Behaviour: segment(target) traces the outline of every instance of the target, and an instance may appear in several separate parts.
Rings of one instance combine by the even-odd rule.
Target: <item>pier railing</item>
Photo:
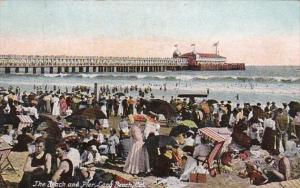
[[[37,69],[39,69],[41,73],[45,73],[45,69],[49,69],[48,73],[52,73],[56,72],[58,73],[69,72],[90,72],[90,67],[92,70],[91,72],[154,72],[170,70],[183,70],[187,68],[187,60],[184,58],[156,58],[148,57],[150,58],[130,57],[116,57],[80,56],[29,56],[7,55],[2,55],[0,58],[0,68],[4,69],[4,73],[10,73],[14,71],[10,69],[15,69],[15,73],[19,73],[21,69],[25,69],[24,72],[29,73],[29,69],[33,69],[32,73],[37,73]],[[53,71],[53,69],[58,69],[57,71]]]

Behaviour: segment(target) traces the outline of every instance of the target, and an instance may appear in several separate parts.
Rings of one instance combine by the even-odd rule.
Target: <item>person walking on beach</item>
[[[67,104],[67,103],[64,96],[61,96],[59,101],[60,111],[60,115],[65,116],[66,115],[66,111],[68,107]]]
[[[128,100],[127,99],[129,98],[125,97],[126,98],[122,100],[123,114],[124,116],[128,116]]]
[[[113,106],[114,114],[115,118],[118,114],[119,106],[120,104],[118,96],[115,96],[115,98],[113,102]]]
[[[111,115],[112,110],[113,106],[113,99],[112,101],[111,97],[110,95],[106,101],[106,111],[107,117],[108,119]]]
[[[131,114],[135,113],[134,112],[134,105],[135,101],[133,100],[132,96],[130,96],[128,102],[128,115]]]
[[[52,115],[57,116],[61,115],[60,114],[60,112],[59,99],[57,95],[53,95],[52,101],[53,105],[52,111]]]

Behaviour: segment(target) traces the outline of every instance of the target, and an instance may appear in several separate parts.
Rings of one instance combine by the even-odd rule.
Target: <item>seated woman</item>
[[[161,148],[160,147],[161,155],[159,155],[157,160],[154,162],[156,162],[155,164],[154,171],[153,171],[155,176],[162,177],[166,177],[170,176],[171,171],[172,163],[175,163],[175,159],[173,158],[172,151],[172,147],[170,146],[166,146]]]
[[[268,180],[266,176],[264,176],[264,174],[260,171],[258,169],[253,163],[254,162],[248,161],[250,162],[246,163],[246,170],[247,174],[250,179],[250,183],[256,185],[262,185],[268,182]]]
[[[283,156],[284,155],[279,155],[278,165],[278,169],[273,167],[264,169],[264,172],[268,178],[270,183],[271,182],[286,181],[290,179],[291,173],[291,167],[289,159]],[[270,164],[272,161],[277,162],[273,160],[270,160]]]
[[[190,132],[187,132],[184,145],[182,149],[184,151],[188,153],[193,154],[194,150],[195,138],[194,132],[192,131],[188,131]]]
[[[91,145],[93,146],[88,147],[88,149],[84,151],[82,155],[81,156],[82,166],[92,166],[101,164],[105,163],[105,162],[107,158],[106,156],[101,156],[98,151],[96,146],[95,145]]]
[[[209,143],[208,139],[207,139],[203,137],[201,137],[201,143],[196,146],[193,153],[193,158],[194,158],[198,161],[204,161],[209,154],[211,150],[211,145],[210,147]]]

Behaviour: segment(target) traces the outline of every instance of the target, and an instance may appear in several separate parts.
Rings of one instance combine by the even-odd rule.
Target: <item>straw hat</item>
[[[35,100],[32,100],[31,103],[33,105],[37,105],[39,103]]]

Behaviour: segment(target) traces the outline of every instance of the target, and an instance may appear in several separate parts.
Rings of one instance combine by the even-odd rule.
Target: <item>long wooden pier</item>
[[[158,72],[171,71],[190,70],[201,71],[232,70],[245,70],[245,63],[203,63],[192,66],[188,63],[188,58],[151,58],[129,57],[111,57],[89,56],[33,56],[11,55],[0,55],[0,73],[12,74],[17,73],[40,74],[74,73],[87,73],[110,72]]]
[[[12,73],[28,73],[37,74],[68,73],[111,72],[153,72],[174,71],[185,70],[188,68],[187,64],[187,60],[184,58],[149,58],[127,57],[110,57],[88,56],[31,56],[9,55],[2,55],[0,58],[0,72],[9,74]]]

